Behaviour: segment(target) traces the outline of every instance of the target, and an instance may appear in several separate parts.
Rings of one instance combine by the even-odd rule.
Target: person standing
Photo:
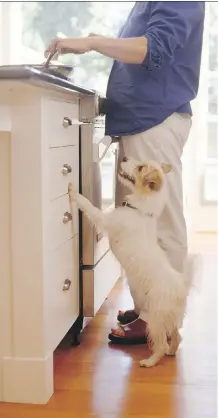
[[[166,253],[171,265],[179,271],[183,271],[187,261],[187,238],[186,225],[183,212],[182,169],[181,157],[190,132],[192,112],[190,103],[196,96],[198,92],[205,10],[205,2],[193,1],[151,1],[147,2],[136,2],[126,22],[122,28],[117,38],[111,38],[95,35],[79,38],[56,39],[51,42],[45,54],[56,49],[60,54],[71,53],[86,53],[90,51],[96,51],[114,60],[107,87],[106,135],[119,137],[119,162],[125,157],[145,162],[150,159],[169,163],[173,166],[173,170],[168,179],[169,198],[166,206],[158,222],[158,236],[159,244]],[[117,329],[112,329],[112,335],[117,336],[118,340],[143,340],[146,326],[146,317],[141,318],[136,305],[134,310],[119,311],[118,316],[121,326]],[[121,185],[117,184],[116,195],[116,204],[120,204],[125,193]]]

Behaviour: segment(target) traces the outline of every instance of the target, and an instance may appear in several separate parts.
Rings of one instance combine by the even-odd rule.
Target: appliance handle
[[[100,163],[106,154],[108,150],[112,143],[112,138],[109,136],[104,136],[99,143],[95,146],[97,152],[94,153],[94,161],[92,162]],[[99,146],[100,144],[104,144],[105,145],[105,149],[102,154],[100,158],[99,157]]]

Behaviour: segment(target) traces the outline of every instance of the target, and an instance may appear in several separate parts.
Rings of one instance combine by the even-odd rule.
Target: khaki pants
[[[188,138],[191,126],[191,116],[185,115],[174,113],[161,124],[153,128],[141,133],[120,138],[119,148],[118,169],[120,162],[124,156],[143,162],[150,160],[154,160],[158,162],[163,162],[172,164],[173,169],[168,175],[168,181],[169,197],[165,208],[158,222],[158,238],[160,245],[167,254],[169,260],[172,266],[179,271],[183,271],[187,261],[187,236],[186,225],[183,213],[182,167],[181,158],[184,146]],[[116,206],[119,206],[128,192],[117,180],[116,189]]]

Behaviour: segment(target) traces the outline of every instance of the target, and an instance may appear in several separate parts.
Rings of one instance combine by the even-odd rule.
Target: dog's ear
[[[167,164],[163,163],[161,165],[162,171],[166,174],[168,174],[172,169],[172,165],[171,164]]]

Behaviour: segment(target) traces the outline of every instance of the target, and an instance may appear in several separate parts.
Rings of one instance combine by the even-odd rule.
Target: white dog
[[[83,196],[77,193],[71,183],[69,187],[70,200],[77,202],[78,206],[95,226],[99,230],[107,232],[112,251],[126,273],[131,294],[136,306],[140,308],[141,313],[146,312],[149,336],[149,340],[152,345],[152,355],[147,359],[141,361],[140,366],[151,367],[157,364],[163,355],[175,355],[181,340],[178,328],[185,311],[187,297],[190,285],[188,278],[174,270],[171,266],[164,252],[157,243],[157,219],[163,210],[167,197],[167,181],[166,174],[171,170],[171,166],[167,164],[160,165],[153,161],[143,164],[124,157],[118,177],[121,182],[131,190],[132,194],[128,195],[122,206],[108,213],[104,213],[94,206]]]

